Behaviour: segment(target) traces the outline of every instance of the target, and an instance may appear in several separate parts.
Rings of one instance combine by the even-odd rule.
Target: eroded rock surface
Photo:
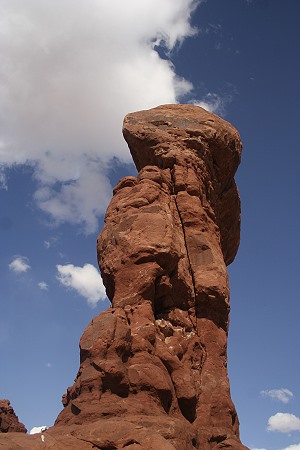
[[[240,161],[241,143],[237,131],[222,119],[198,107],[190,105],[168,105],[127,115],[124,121],[123,133],[139,173],[137,177],[125,177],[118,182],[106,214],[104,227],[98,239],[98,259],[101,272],[112,307],[95,318],[86,329],[80,341],[80,368],[73,386],[69,388],[63,400],[65,407],[57,419],[56,425],[69,424],[98,423],[107,430],[107,441],[112,448],[171,449],[185,450],[200,449],[244,449],[239,439],[239,422],[230,395],[227,367],[227,342],[229,307],[229,288],[226,264],[233,262],[239,243],[240,217],[240,200],[233,176]]]
[[[229,286],[226,266],[233,261],[239,244],[240,216],[240,203],[234,175],[240,160],[241,146],[239,134],[229,123],[198,107],[190,105],[166,105],[161,107],[126,115],[123,132],[138,170],[138,177],[126,177],[118,182],[106,214],[104,227],[98,239],[98,254],[99,266],[112,307],[95,317],[85,330],[80,341],[80,367],[74,383],[63,397],[64,408],[56,420],[56,424],[41,436],[33,436],[25,442],[15,435],[12,448],[63,448],[115,450],[123,449],[130,450],[246,450],[239,440],[239,424],[237,414],[231,399],[227,369],[227,340],[229,317]]]
[[[0,399],[0,433],[17,432],[26,433],[27,431],[23,423],[19,422],[19,420],[17,416],[14,411],[13,407],[11,406],[10,401],[6,399],[2,399],[1,401]]]

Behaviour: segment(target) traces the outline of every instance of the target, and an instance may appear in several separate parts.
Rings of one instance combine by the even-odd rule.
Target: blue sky
[[[29,430],[35,426],[52,424],[61,409],[60,397],[72,383],[79,365],[78,340],[91,318],[109,306],[96,268],[96,240],[114,184],[122,176],[136,173],[121,134],[122,117],[128,112],[177,101],[201,104],[230,121],[240,132],[244,146],[242,162],[236,177],[242,199],[242,222],[241,245],[236,259],[229,269],[231,282],[231,322],[229,338],[229,368],[232,396],[240,418],[242,441],[252,449],[271,450],[300,450],[299,323],[299,200],[300,184],[298,172],[300,158],[298,149],[300,60],[298,54],[299,45],[300,5],[297,0],[207,0],[196,5],[190,0],[136,0],[104,2],[100,0],[72,1],[0,0],[1,55],[0,120],[0,235],[1,239],[0,262],[1,296],[0,335],[1,363],[0,398],[9,398],[19,417]]]

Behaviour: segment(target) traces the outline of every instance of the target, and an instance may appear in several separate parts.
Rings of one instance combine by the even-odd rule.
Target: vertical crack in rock
[[[229,284],[226,266],[232,262],[239,246],[240,226],[240,204],[234,176],[240,160],[241,146],[239,134],[230,124],[213,114],[193,105],[165,105],[156,108],[127,115],[124,120],[123,133],[138,171],[138,177],[128,176],[118,182],[106,213],[104,226],[98,238],[97,246],[99,267],[112,307],[95,317],[85,330],[80,341],[80,367],[74,383],[63,397],[64,408],[58,417],[52,432],[62,435],[64,428],[75,437],[100,448],[132,448],[138,445],[141,450],[222,450],[246,450],[239,438],[239,422],[230,394],[227,366],[227,343],[229,307]]]
[[[181,216],[181,215],[177,200],[177,196],[173,188],[173,194],[176,207],[182,230],[184,241],[189,268],[189,273],[190,271],[192,282],[193,287],[194,307],[194,311],[196,315],[196,294],[195,281],[193,272],[190,258],[187,243],[186,235],[183,220]],[[174,186],[175,185],[174,174],[173,170],[171,170],[171,174],[173,185]],[[198,335],[197,323],[196,321],[195,328],[197,335]]]

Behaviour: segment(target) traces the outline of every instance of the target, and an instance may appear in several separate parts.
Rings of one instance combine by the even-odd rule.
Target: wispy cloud
[[[29,264],[29,261],[27,257],[23,256],[16,256],[13,260],[9,265],[10,270],[14,271],[16,273],[23,273],[28,271],[31,267]]]
[[[59,239],[57,236],[52,236],[50,237],[46,240],[44,240],[44,247],[47,249],[56,245]]]
[[[293,397],[293,394],[289,389],[285,388],[280,388],[282,389],[263,390],[259,393],[264,397],[269,397],[273,399],[275,399],[282,402],[283,403],[287,404]]]
[[[208,93],[204,98],[203,100],[199,101],[193,101],[193,103],[207,110],[208,111],[218,114],[222,114],[224,112],[224,108],[225,100],[221,97],[215,93]]]
[[[74,289],[78,294],[86,298],[89,305],[94,308],[100,300],[105,300],[106,294],[102,279],[97,269],[91,264],[86,264],[82,267],[71,264],[65,265],[57,265],[57,278],[63,286]]]
[[[38,287],[42,290],[43,290],[47,291],[48,289],[48,284],[44,281],[42,281],[38,283]]]
[[[127,147],[121,136],[121,126],[124,115],[129,112],[152,107],[164,103],[173,103],[192,90],[192,84],[176,75],[174,65],[167,58],[161,58],[155,49],[156,45],[165,47],[167,56],[176,45],[195,33],[190,24],[190,17],[194,8],[203,0],[154,0],[150,1],[130,0],[124,3],[117,0],[91,0],[87,2],[74,2],[67,0],[41,2],[34,0],[23,2],[14,1],[2,2],[0,9],[1,26],[0,107],[1,125],[0,184],[6,186],[3,169],[26,163],[32,166],[38,186],[34,196],[36,203],[52,220],[54,224],[69,222],[82,225],[87,233],[97,230],[99,217],[105,210],[111,194],[111,188],[107,175],[113,156],[124,162],[131,161]]]
[[[44,240],[44,245],[46,249],[49,249],[51,245],[50,242],[51,241]]]
[[[1,168],[0,166],[0,189],[4,189],[7,190],[7,180],[5,174],[4,168]],[[1,144],[0,147],[1,149]]]
[[[292,431],[300,431],[300,418],[299,418],[293,414],[287,413],[283,413],[279,412],[269,418],[267,430],[269,431],[273,431],[285,433],[288,433]]]

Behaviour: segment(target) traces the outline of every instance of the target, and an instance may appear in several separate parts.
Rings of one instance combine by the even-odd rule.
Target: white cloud
[[[39,427],[34,427],[31,429],[29,434],[31,435],[34,434],[41,433],[47,429],[49,427],[45,426],[37,426]]]
[[[269,418],[267,430],[270,431],[276,431],[284,433],[288,433],[292,431],[300,431],[300,418],[292,414],[288,413],[277,413]]]
[[[264,448],[252,448],[249,450],[267,450]]]
[[[265,397],[269,397],[280,401],[286,404],[287,403],[293,398],[293,394],[289,389],[285,388],[280,388],[282,389],[265,390],[261,391],[260,394]]]
[[[56,265],[58,271],[57,278],[61,284],[72,289],[76,290],[78,294],[86,298],[88,303],[92,308],[96,307],[98,301],[106,299],[106,294],[102,279],[97,269],[91,264],[85,264],[83,267],[75,266],[72,264],[65,265]]]
[[[282,449],[280,450],[300,450],[300,444],[291,444],[293,445],[289,445],[289,446]]]
[[[59,239],[59,237],[57,236],[54,236],[50,237],[46,240],[44,240],[44,247],[47,249],[56,245]]]
[[[46,290],[47,292],[48,288],[48,284],[44,281],[42,281],[38,283],[38,287],[42,290]]]
[[[7,187],[7,180],[5,174],[4,169],[0,167],[0,189],[5,189],[5,190],[9,189]],[[0,146],[0,150],[1,152],[1,148]]]
[[[281,450],[300,450],[300,443],[298,444],[293,444]]]
[[[174,103],[181,95],[190,92],[193,86],[187,81],[178,77],[170,60],[161,58],[155,50],[155,45],[164,46],[167,54],[181,41],[194,33],[189,21],[192,10],[203,0],[128,0],[124,2],[117,0],[62,0],[58,2],[29,0],[11,0],[0,4],[1,43],[0,90],[0,115],[1,129],[0,152],[0,166],[7,168],[20,164],[30,164],[34,170],[34,176],[39,185],[34,197],[38,206],[49,215],[56,224],[66,221],[84,226],[87,232],[96,231],[98,216],[104,212],[110,197],[111,187],[107,177],[107,171],[112,158],[116,157],[123,162],[131,161],[127,147],[121,136],[122,119],[126,113],[167,103]],[[5,187],[5,177],[1,174],[0,182]]]
[[[10,270],[11,270],[17,273],[22,273],[27,271],[32,267],[30,267],[28,258],[24,256],[16,256],[15,258],[9,265]]]
[[[51,245],[49,241],[44,240],[44,245],[46,249],[49,249]]]
[[[224,111],[224,104],[225,100],[215,93],[208,93],[202,101],[194,101],[193,103],[207,110],[208,111],[218,114],[222,114]]]

